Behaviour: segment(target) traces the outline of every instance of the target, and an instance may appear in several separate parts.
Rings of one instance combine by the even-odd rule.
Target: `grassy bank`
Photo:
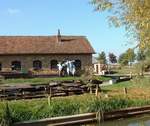
[[[82,113],[93,112],[100,111],[100,110],[104,111],[108,111],[120,109],[130,107],[141,106],[146,105],[150,105],[150,77],[145,77],[147,78],[135,78],[130,81],[121,82],[113,85],[101,87],[101,92],[98,97],[95,96],[90,94],[86,94],[78,96],[61,97],[57,98],[53,98],[49,106],[48,103],[47,99],[26,100],[12,101],[8,102],[10,110],[10,116],[13,122],[17,122],[29,120],[34,120],[51,117],[70,115]],[[0,102],[0,121],[5,118],[8,116],[5,112],[4,106],[5,102]],[[128,92],[127,95],[124,95],[123,88],[126,87]],[[38,78],[36,79],[40,79],[42,78]],[[68,81],[68,78],[64,78],[67,79]],[[50,78],[49,77],[48,82]],[[106,96],[107,93],[107,98]]]
[[[114,98],[114,97],[103,99],[105,98],[95,97],[94,95],[87,94],[79,96],[74,96],[58,98],[53,98],[49,107],[49,104],[48,106],[47,99],[30,100],[24,101],[25,100],[19,101],[12,101],[8,102],[10,110],[11,118],[13,122],[16,122],[28,120],[35,120],[49,117],[62,116],[76,114],[81,113],[94,112],[102,110],[103,111],[109,111],[118,109],[125,108],[133,106],[139,106],[146,105],[150,104],[150,100],[146,99],[140,100],[142,99],[133,99],[127,98],[120,96]],[[2,120],[4,112],[4,102],[1,102],[0,105],[0,120]]]
[[[150,97],[150,77],[141,77],[137,78],[133,78],[132,80],[128,81],[120,82],[112,85],[101,87],[102,92],[101,95],[105,95],[106,94],[110,96],[110,97],[114,97],[119,95],[123,95],[124,93],[124,88],[128,89],[127,90],[127,93],[128,97],[133,98],[145,99],[145,98],[149,99]]]

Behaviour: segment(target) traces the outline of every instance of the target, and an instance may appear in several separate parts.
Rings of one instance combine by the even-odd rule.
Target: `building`
[[[86,66],[91,66],[92,64],[92,55],[94,52],[94,50],[85,36],[64,36],[60,35],[60,33],[58,30],[58,34],[54,36],[0,36],[0,71],[6,71],[4,72],[11,71],[19,71],[26,72],[31,69],[37,70],[44,69],[57,69],[57,65],[59,61],[60,62],[67,60],[75,60],[75,64],[77,68],[83,69]]]
[[[105,75],[105,73],[106,73],[108,68],[106,67],[109,67],[105,64],[101,64],[99,61],[98,62],[94,56],[93,58],[93,62],[94,74],[97,75]]]

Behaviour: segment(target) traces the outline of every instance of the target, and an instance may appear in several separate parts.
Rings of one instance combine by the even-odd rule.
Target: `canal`
[[[145,116],[133,118],[129,118],[117,120],[110,121],[104,122],[100,124],[96,123],[95,124],[91,124],[83,125],[84,126],[150,126],[150,115],[145,115]]]

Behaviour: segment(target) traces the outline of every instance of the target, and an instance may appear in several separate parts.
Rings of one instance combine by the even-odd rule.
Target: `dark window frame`
[[[50,63],[50,69],[53,70],[57,70],[59,68],[57,67],[58,61],[56,60],[51,60]]]
[[[17,71],[21,71],[22,68],[21,61],[16,60],[11,62],[11,68],[13,72],[14,70]]]
[[[81,70],[82,66],[82,64],[81,60],[77,59],[77,61],[76,59],[74,63],[76,70]]]
[[[34,60],[33,63],[33,69],[36,70],[41,70],[42,68],[42,61],[38,60]]]
[[[0,61],[0,71],[2,71],[2,63]]]

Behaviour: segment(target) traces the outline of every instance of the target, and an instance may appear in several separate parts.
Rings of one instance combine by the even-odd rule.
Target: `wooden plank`
[[[102,118],[103,117],[103,119],[104,121],[117,119],[130,117],[133,116],[131,117],[138,115],[150,113],[150,106],[143,106],[145,107],[141,107],[129,108],[116,111],[109,112],[105,112],[104,111],[103,116],[102,115],[103,114],[94,113],[90,113],[74,115],[69,116],[57,117],[44,119],[33,121],[29,121],[17,123],[13,126],[47,126],[49,125],[58,126],[73,125],[78,124],[87,123],[99,120],[101,121]],[[102,116],[102,117],[100,117],[98,116]]]

